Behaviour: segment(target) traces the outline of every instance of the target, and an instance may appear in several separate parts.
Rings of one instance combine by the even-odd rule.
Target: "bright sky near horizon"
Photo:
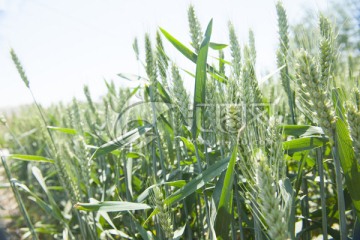
[[[277,46],[277,27],[275,5],[276,0],[228,0],[218,1],[212,0],[184,1],[154,0],[150,1],[142,0],[104,0],[64,0],[60,1],[50,0],[0,0],[0,108],[11,107],[32,102],[32,98],[20,78],[11,60],[9,49],[13,48],[21,61],[30,82],[31,88],[39,102],[46,105],[60,101],[68,101],[75,97],[83,99],[83,85],[87,83],[95,100],[107,91],[104,80],[112,80],[119,86],[127,81],[116,76],[117,73],[125,73],[142,74],[141,66],[137,62],[132,47],[133,39],[138,36],[140,49],[143,54],[143,36],[148,32],[154,37],[157,28],[161,26],[182,42],[190,46],[187,21],[187,9],[190,3],[194,4],[195,10],[204,29],[210,19],[214,19],[212,42],[228,43],[227,23],[230,19],[236,27],[241,43],[246,41],[249,28],[253,29],[256,41],[258,69],[274,71],[276,62],[275,53]],[[290,22],[295,22],[305,14],[305,8],[316,12],[328,8],[329,0],[283,0]],[[191,70],[192,65],[167,43],[166,50],[178,64]]]

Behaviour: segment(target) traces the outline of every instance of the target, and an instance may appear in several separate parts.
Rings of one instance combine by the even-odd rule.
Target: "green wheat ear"
[[[174,101],[181,115],[180,114],[179,118],[175,120],[182,124],[185,121],[181,121],[181,119],[187,120],[188,116],[189,100],[189,96],[185,88],[184,83],[179,72],[178,68],[174,63],[171,68],[172,72],[172,86],[171,91],[175,101]],[[180,128],[181,125],[176,126]]]
[[[267,232],[270,238],[276,240],[282,240],[290,238],[287,229],[286,214],[284,210],[281,205],[281,200],[279,195],[276,190],[276,184],[274,185],[276,181],[271,172],[272,172],[268,164],[267,163],[266,158],[262,152],[258,152],[255,157],[257,163],[257,183],[259,191],[258,193],[258,197],[260,201],[259,206],[260,210],[264,217],[265,222],[268,227]]]
[[[230,48],[232,59],[232,71],[233,77],[237,82],[240,78],[241,72],[242,67],[241,64],[241,48],[233,25],[230,21],[228,25],[229,30]]]
[[[166,55],[161,36],[159,32],[157,30],[156,37],[156,57],[157,65],[162,82],[165,88],[169,87],[168,86],[167,81],[167,72],[169,64],[169,60],[167,55]]]
[[[288,24],[287,15],[284,7],[281,1],[278,1],[276,5],[278,20],[279,37],[280,45],[277,51],[277,65],[280,70],[280,76],[282,84],[287,95],[288,101],[289,106],[291,114],[292,122],[294,124],[296,123],[295,114],[295,103],[293,90],[291,89],[289,72],[288,61],[289,42],[288,29]]]
[[[331,143],[333,138],[334,123],[336,119],[334,110],[327,92],[324,84],[320,82],[319,74],[314,59],[306,51],[302,50],[299,54],[298,59],[297,73],[298,83],[301,89],[300,93],[303,98],[303,103],[308,109],[312,114],[317,121],[320,127],[322,127],[326,135],[329,136]]]
[[[168,210],[168,206],[164,203],[164,196],[162,190],[157,186],[156,185],[153,189],[154,199],[155,205],[159,212],[157,216],[160,226],[163,231],[166,238],[168,239],[173,237],[173,227],[171,218],[170,214]]]
[[[360,128],[359,130],[360,122],[360,110],[356,110],[355,106],[351,103],[348,106],[348,112],[347,114],[351,137],[353,142],[354,151],[356,156],[356,159],[358,159],[358,163],[360,164]]]
[[[136,38],[134,38],[133,45],[132,45],[136,58],[137,61],[139,61],[139,54],[138,39]]]
[[[150,93],[151,101],[156,102],[158,98],[157,93],[156,82],[157,84],[157,70],[156,72],[157,66],[156,61],[153,50],[152,51],[152,46],[149,34],[145,34],[145,50],[146,64],[145,69],[150,82]]]
[[[196,53],[198,53],[199,52],[203,34],[202,33],[201,26],[196,15],[195,10],[193,5],[190,5],[188,11],[188,19],[190,31],[191,41],[192,39],[192,44],[194,48]]]
[[[354,91],[355,103],[356,106],[358,111],[360,111],[360,93],[359,89],[356,88]]]
[[[7,123],[7,121],[4,115],[2,113],[0,116],[0,122],[5,126]]]
[[[322,15],[320,15],[320,30],[322,38],[321,39],[319,49],[320,47],[320,63],[321,79],[320,83],[326,87],[329,83],[330,78],[333,71],[334,66],[334,62],[336,58],[335,54],[334,45],[334,41],[331,24],[329,20],[325,17]]]
[[[249,31],[249,42],[250,56],[253,64],[255,67],[256,61],[256,55],[257,53],[256,54],[255,38],[254,33],[251,28]]]
[[[10,52],[12,59],[22,80],[25,84],[28,89],[29,87],[29,82],[26,75],[24,70],[14,50],[12,49],[11,48]]]

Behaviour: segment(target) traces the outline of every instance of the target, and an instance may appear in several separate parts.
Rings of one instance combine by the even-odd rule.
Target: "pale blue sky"
[[[277,45],[277,29],[275,5],[275,0],[225,0],[221,1],[209,0],[200,0],[196,1],[184,0],[173,1],[167,0],[66,0],[59,1],[51,0],[0,0],[0,108],[22,104],[32,103],[32,99],[13,66],[9,52],[10,47],[14,48],[21,61],[30,81],[31,88],[40,102],[47,105],[61,100],[65,102],[71,100],[73,96],[83,99],[83,85],[88,84],[95,99],[105,93],[104,79],[109,80],[113,79],[116,84],[121,85],[126,81],[115,76],[119,73],[131,73],[138,74],[138,67],[132,47],[133,38],[138,37],[141,51],[143,50],[143,35],[147,32],[154,36],[159,25],[190,47],[187,22],[187,9],[190,3],[194,4],[199,19],[204,29],[210,18],[214,19],[212,42],[228,43],[227,23],[229,19],[234,23],[242,43],[246,41],[248,29],[252,28],[255,34],[258,57],[258,69],[267,69],[271,72],[275,67],[275,52]],[[291,23],[303,16],[305,7],[311,9],[316,12],[327,8],[330,0],[283,0]],[[166,44],[166,50],[178,64],[191,70],[192,65],[170,46]]]

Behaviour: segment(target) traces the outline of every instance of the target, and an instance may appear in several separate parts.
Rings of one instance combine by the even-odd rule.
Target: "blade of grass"
[[[227,167],[228,166],[229,158],[227,158],[217,162],[209,167],[195,178],[185,185],[185,186],[178,190],[167,198],[165,199],[164,203],[169,206],[170,206],[180,201],[204,186],[215,177],[220,175]]]
[[[12,159],[14,159],[28,161],[42,162],[49,163],[53,163],[56,162],[52,159],[47,158],[42,156],[28,155],[15,154],[11,154],[9,157]]]
[[[38,236],[26,209],[21,196],[16,186],[12,181],[13,178],[12,178],[10,170],[6,162],[6,161],[5,157],[1,155],[1,159],[3,166],[4,167],[6,176],[11,185],[12,190],[14,194],[20,209],[27,225],[30,230],[31,234],[32,235],[34,240],[38,240],[39,239]],[[0,153],[2,154],[1,150]]]
[[[47,126],[48,129],[52,130],[57,131],[68,134],[75,135],[77,134],[77,131],[75,129],[69,128],[65,128],[53,126]]]
[[[151,208],[149,205],[141,203],[137,203],[121,201],[107,201],[99,202],[95,200],[97,202],[91,203],[80,203],[80,202],[75,204],[74,207],[75,208],[79,210],[90,211],[95,211],[114,212],[120,212],[124,211],[141,210],[149,209]]]
[[[167,38],[169,42],[187,58],[193,62],[196,63],[197,61],[198,55],[196,54],[179,41],[169,33],[165,30],[162,28],[160,28],[160,30],[165,37],[166,38]],[[225,78],[225,83],[227,80],[227,78],[225,77],[221,77],[221,73],[220,75],[212,66],[208,65],[206,65],[210,72],[217,73],[215,74],[220,76],[218,77]]]
[[[194,91],[193,112],[193,116],[192,135],[194,140],[195,140],[201,128],[201,123],[203,112],[203,107],[200,105],[205,103],[206,76],[206,72],[207,58],[212,29],[212,20],[211,20],[206,30],[205,34],[205,38],[202,43],[200,48],[199,55],[196,62],[195,88]]]
[[[341,166],[345,177],[345,181],[353,203],[358,218],[360,218],[360,171],[358,163],[357,165],[357,160],[355,156],[354,150],[352,146],[352,142],[349,131],[345,122],[340,119],[338,119],[336,123],[336,147],[338,156],[338,160],[340,160]]]
[[[229,228],[232,217],[232,203],[233,187],[232,189],[234,178],[234,169],[237,157],[237,145],[235,144],[226,172],[224,181],[220,198],[215,224],[215,229],[218,239],[228,239],[229,232]]]
[[[91,158],[92,159],[111,152],[119,148],[121,148],[128,145],[133,142],[153,128],[148,125],[134,129],[119,137],[107,143],[100,146],[94,153]]]

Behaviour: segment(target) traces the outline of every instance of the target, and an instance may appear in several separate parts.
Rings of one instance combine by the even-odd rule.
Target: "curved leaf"
[[[78,133],[77,132],[75,129],[70,128],[66,128],[51,126],[47,126],[48,129],[61,132],[68,134],[74,135]]]
[[[218,208],[215,224],[215,229],[217,236],[221,239],[227,239],[229,234],[229,229],[230,223],[232,216],[231,211],[232,213],[232,199],[233,191],[234,169],[237,157],[237,145],[235,145],[227,168],[223,185],[219,203]]]
[[[137,210],[142,210],[151,208],[149,205],[141,203],[137,203],[121,201],[103,201],[105,202],[85,203],[77,203],[73,206],[79,210],[90,211],[95,211],[114,212],[128,211]]]
[[[181,188],[164,200],[164,203],[168,205],[169,206],[178,202],[185,198],[197,190],[201,188],[215,177],[219,176],[228,166],[229,158],[227,158],[217,162],[209,167],[203,172],[193,179],[183,187]]]
[[[209,45],[212,29],[212,19],[209,23],[205,33],[205,38],[202,43],[200,47],[198,58],[196,62],[195,88],[194,90],[193,113],[193,120],[192,131],[193,139],[196,139],[200,129],[203,109],[200,105],[205,103],[206,76],[207,57],[208,53]]]
[[[119,148],[126,146],[131,143],[138,139],[139,137],[147,132],[153,128],[148,125],[146,126],[145,126],[134,129],[119,137],[114,140],[100,146],[94,153],[91,158],[92,159],[99,156],[109,153]]]
[[[310,137],[306,137],[287,141],[283,143],[283,147],[287,154],[291,155],[296,152],[313,149],[322,146],[328,142],[328,138],[324,137],[317,136],[314,136]]]
[[[359,166],[355,157],[354,150],[352,146],[352,142],[349,131],[345,122],[340,119],[338,119],[336,123],[336,144],[337,148],[342,169],[345,176],[345,181],[351,197],[358,218],[360,218],[360,171]]]
[[[212,42],[210,42],[209,47],[215,50],[221,50],[227,47],[229,45],[225,44],[221,44]]]
[[[9,156],[10,158],[19,160],[30,161],[43,162],[54,163],[54,160],[52,159],[47,158],[42,156],[30,155],[13,154]]]

